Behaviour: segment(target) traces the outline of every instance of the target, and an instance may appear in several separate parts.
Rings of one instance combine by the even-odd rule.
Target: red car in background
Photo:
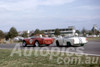
[[[37,47],[43,45],[50,46],[48,45],[53,44],[54,39],[53,38],[49,38],[43,37],[42,38],[38,37],[30,37],[32,38],[27,38],[23,40],[22,46],[32,45]]]

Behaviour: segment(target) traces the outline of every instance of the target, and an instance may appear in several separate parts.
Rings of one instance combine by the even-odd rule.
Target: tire
[[[58,46],[60,46],[58,41],[56,41],[56,46],[60,47]]]
[[[35,45],[34,43],[35,47],[39,47],[39,42],[37,41],[35,41]]]
[[[49,46],[49,44],[46,44],[46,46]]]
[[[26,42],[24,41],[23,40],[22,46],[25,47],[27,46]]]
[[[67,47],[70,47],[71,45],[71,43],[69,42],[67,42]]]
[[[81,46],[84,46],[84,44],[81,44]]]

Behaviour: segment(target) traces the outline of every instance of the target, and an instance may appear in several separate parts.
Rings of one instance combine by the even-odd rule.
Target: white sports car
[[[84,44],[86,44],[88,42],[86,37],[80,37],[76,36],[72,36],[70,37],[60,37],[56,38],[56,45],[59,46],[69,46],[67,47],[72,46],[84,46]]]

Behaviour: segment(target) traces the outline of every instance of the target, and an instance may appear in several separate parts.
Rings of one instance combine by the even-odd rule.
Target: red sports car
[[[44,38],[36,37],[32,37],[30,38],[24,39],[22,45],[23,46],[32,45],[37,47],[43,45],[49,46],[49,45],[53,43],[54,39],[52,38]]]

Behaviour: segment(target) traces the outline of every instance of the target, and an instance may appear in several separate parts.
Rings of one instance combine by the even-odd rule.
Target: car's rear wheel
[[[67,42],[67,47],[70,47],[71,45],[71,43],[69,42]]]
[[[58,41],[56,41],[56,45],[59,47],[60,46]]]
[[[26,42],[24,41],[23,40],[22,46],[25,47],[27,46]]]
[[[38,47],[39,47],[39,42],[37,41],[35,41],[35,46]]]

